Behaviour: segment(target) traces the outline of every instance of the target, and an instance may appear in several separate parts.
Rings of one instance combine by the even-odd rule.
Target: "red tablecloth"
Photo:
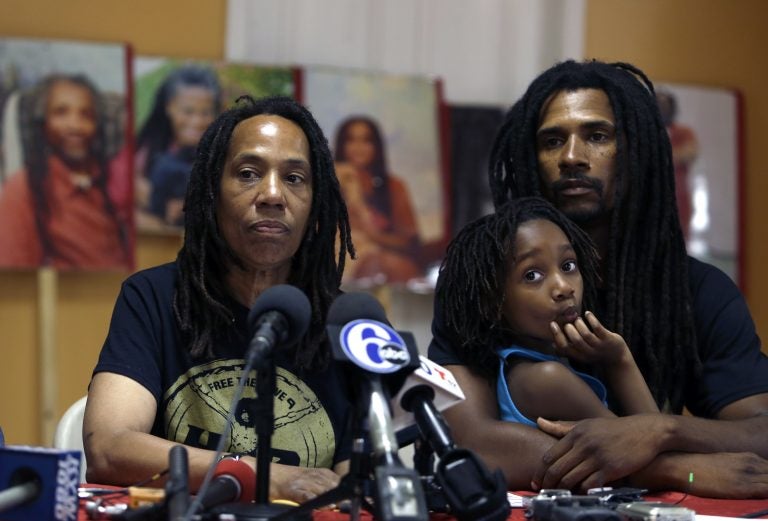
[[[768,509],[768,499],[758,500],[736,500],[703,498],[678,492],[669,492],[644,496],[646,501],[660,501],[668,503],[674,503],[692,510],[701,515],[710,515],[728,517],[738,517],[751,513]],[[345,521],[349,519],[349,515],[334,511],[318,511],[313,514],[313,521]],[[509,521],[524,521],[524,509],[517,508],[512,510]],[[444,514],[432,514],[431,521],[448,521],[454,518]],[[78,519],[83,521],[88,519],[82,502]],[[360,517],[364,520],[373,520],[372,516],[364,511]],[[517,492],[522,495],[529,495],[531,492]],[[761,516],[768,519],[768,514]]]

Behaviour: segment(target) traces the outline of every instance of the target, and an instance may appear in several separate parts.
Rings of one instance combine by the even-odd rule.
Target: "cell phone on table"
[[[695,521],[695,512],[690,509],[672,504],[659,502],[635,502],[618,505],[615,511],[623,518],[628,521]]]

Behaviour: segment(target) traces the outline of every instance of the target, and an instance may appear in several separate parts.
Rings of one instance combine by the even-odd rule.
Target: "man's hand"
[[[749,452],[704,454],[696,453],[677,453],[663,453],[651,464],[634,475],[630,481],[632,485],[647,488],[677,490],[703,497],[739,499],[756,498],[768,498],[768,460]]]
[[[275,499],[286,499],[299,503],[303,503],[337,486],[341,477],[330,469],[298,467],[276,464],[272,464],[270,468],[270,498]]]
[[[532,484],[533,489],[550,488],[564,488],[572,490],[584,490],[605,485],[627,476],[645,467],[663,450],[664,424],[662,415],[649,414],[615,418],[599,418],[583,420],[577,423],[553,422],[539,418],[538,425],[542,431],[561,439],[544,454],[541,464],[534,474]]]

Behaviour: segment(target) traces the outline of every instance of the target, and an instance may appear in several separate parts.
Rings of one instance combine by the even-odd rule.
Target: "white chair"
[[[87,396],[83,396],[68,408],[60,420],[57,426],[54,437],[54,448],[61,449],[78,450],[82,452],[81,465],[81,474],[80,479],[81,483],[85,482],[86,465],[82,433],[83,419],[87,398]]]

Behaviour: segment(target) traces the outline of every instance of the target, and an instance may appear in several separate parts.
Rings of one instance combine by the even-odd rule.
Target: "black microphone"
[[[182,445],[174,445],[169,452],[169,473],[165,488],[166,496],[165,500],[168,510],[168,521],[175,521],[184,519],[187,508],[190,502],[188,460],[187,449]]]
[[[255,472],[245,461],[225,458],[217,464],[211,481],[201,500],[202,509],[206,510],[215,506],[227,503],[236,502],[249,503],[253,501],[255,489]]]
[[[277,344],[290,345],[298,341],[304,334],[308,328],[311,317],[311,309],[309,301],[305,294],[299,289],[293,286],[284,284],[273,286],[265,290],[257,299],[248,315],[248,322],[254,334],[250,343],[246,362],[252,362],[258,366],[259,362],[270,357],[274,348]]]
[[[390,326],[383,308],[373,296],[363,293],[345,293],[336,298],[329,310],[327,320],[327,329],[335,360],[349,362],[363,370],[356,372],[365,402],[356,403],[356,419],[360,422],[367,422],[368,436],[374,456],[373,480],[375,487],[375,518],[387,521],[426,520],[428,516],[424,494],[418,474],[402,464],[397,453],[398,445],[392,422],[392,413],[389,402],[392,393],[401,387],[405,377],[419,365],[419,359],[413,343],[408,343]],[[384,384],[383,379],[390,380],[390,390]]]

